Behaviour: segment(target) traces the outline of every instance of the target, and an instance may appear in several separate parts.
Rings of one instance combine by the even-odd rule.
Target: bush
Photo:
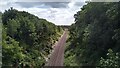
[[[119,68],[120,64],[119,65],[120,60],[119,55],[118,53],[115,53],[111,50],[113,49],[109,49],[107,54],[107,58],[105,60],[102,56],[99,62],[99,67],[97,68],[112,68],[110,67],[115,68]]]

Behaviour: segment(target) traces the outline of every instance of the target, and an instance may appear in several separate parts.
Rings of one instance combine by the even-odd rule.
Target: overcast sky
[[[85,4],[85,0],[1,0],[0,5],[0,11],[3,12],[11,7],[12,7],[20,11],[26,11],[39,17],[39,18],[43,18],[46,19],[51,22],[57,25],[72,25],[70,24],[74,23],[74,17],[73,17],[76,12],[80,10],[81,7]]]

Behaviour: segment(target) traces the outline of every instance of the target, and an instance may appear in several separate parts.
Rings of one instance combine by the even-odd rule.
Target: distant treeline
[[[70,25],[57,25],[58,27],[62,27],[64,29],[69,29],[70,27]]]

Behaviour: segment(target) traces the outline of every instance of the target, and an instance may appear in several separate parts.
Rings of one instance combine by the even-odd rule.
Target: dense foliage
[[[68,45],[65,52],[65,60],[64,64],[67,66],[71,66],[75,65],[82,66],[97,66],[101,57],[105,58],[107,53],[108,49],[112,49],[115,52],[120,52],[120,2],[112,3],[93,3],[91,2],[86,5],[84,5],[81,9],[81,11],[78,11],[77,14],[74,15],[75,20],[75,24],[72,25],[69,30],[70,32],[70,37],[68,41],[69,44]]]
[[[1,47],[2,43],[2,21],[1,16],[2,18],[2,13],[0,11],[0,68],[2,65],[2,45]]]
[[[36,67],[36,68],[41,66],[45,64],[46,58],[52,49],[52,45],[57,41],[58,37],[60,37],[62,33],[62,28],[60,27],[58,27],[52,23],[47,21],[48,20],[43,19],[39,19],[39,18],[27,12],[23,11],[19,11],[15,9],[12,8],[7,10],[2,14],[2,21],[3,25],[2,30],[2,54],[3,52],[2,61],[3,59],[2,65],[3,67],[6,66],[10,67],[11,66],[18,68],[19,67]]]
[[[97,68],[119,68],[120,67],[119,62],[120,64],[120,58],[118,53],[114,53],[111,49],[109,49],[107,54],[107,58],[105,60],[102,56],[99,62],[99,64]]]

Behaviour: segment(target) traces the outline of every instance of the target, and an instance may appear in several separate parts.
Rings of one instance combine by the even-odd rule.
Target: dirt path
[[[51,55],[49,61],[48,59],[48,64],[47,62],[46,66],[63,66],[64,54],[64,50],[65,44],[67,37],[66,39],[67,35],[67,30],[65,30],[62,36],[55,46],[54,50]]]

